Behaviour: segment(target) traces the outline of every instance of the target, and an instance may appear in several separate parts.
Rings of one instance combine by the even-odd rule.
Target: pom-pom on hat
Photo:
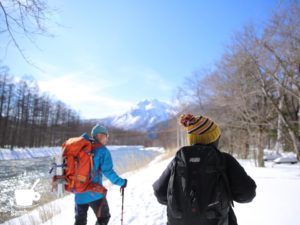
[[[96,135],[100,133],[105,134],[106,134],[107,136],[108,132],[107,128],[101,125],[98,124],[96,125],[92,128],[91,135],[94,139]]]
[[[204,116],[195,116],[191,114],[184,114],[180,116],[180,120],[179,121],[181,125],[183,125],[188,134],[187,133],[187,138],[190,145],[197,144],[209,144],[215,142],[219,138],[221,134],[221,130],[218,124],[217,124],[209,118]]]

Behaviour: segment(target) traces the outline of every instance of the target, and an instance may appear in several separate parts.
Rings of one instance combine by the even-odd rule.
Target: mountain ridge
[[[103,118],[99,122],[106,126],[108,126],[122,129],[127,130],[146,131],[152,128],[156,125],[162,122],[170,119],[175,113],[175,111],[171,105],[165,102],[154,99],[150,100],[146,99],[139,102],[129,110],[123,114],[115,116]]]

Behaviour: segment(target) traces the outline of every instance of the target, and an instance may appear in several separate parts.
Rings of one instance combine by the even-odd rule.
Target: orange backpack
[[[89,141],[82,137],[74,137],[69,139],[62,144],[62,152],[63,164],[61,165],[63,169],[63,175],[57,175],[53,176],[53,185],[62,181],[65,183],[64,188],[67,192],[78,193],[89,191],[105,194],[107,190],[102,186],[98,183],[92,183],[92,180],[96,174],[96,172],[100,173],[102,171],[94,171],[93,164],[93,150],[102,144],[96,144]],[[60,167],[57,164],[56,167]]]

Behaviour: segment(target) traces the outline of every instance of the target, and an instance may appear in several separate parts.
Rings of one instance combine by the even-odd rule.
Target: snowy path
[[[165,207],[159,204],[156,200],[153,194],[152,185],[167,165],[169,161],[168,160],[157,163],[153,162],[148,166],[135,172],[124,174],[123,177],[128,179],[128,185],[125,191],[124,202],[124,225],[128,224],[133,225],[164,225],[166,220],[166,213]],[[109,185],[107,198],[110,206],[111,218],[109,225],[121,225],[121,197],[119,187],[115,186]],[[54,225],[58,224],[69,225],[74,225],[74,209],[73,196],[68,196],[65,201],[62,201],[60,206],[63,210],[63,213],[53,218],[53,220],[43,224],[44,225]],[[88,219],[88,225],[95,225],[96,220],[92,210],[89,210]]]
[[[299,165],[277,165],[272,168],[270,164],[265,168],[256,168],[252,163],[246,162],[242,162],[246,170],[255,180],[258,186],[257,191],[257,196],[254,201],[248,204],[239,204],[235,203],[235,211],[240,225],[281,225],[285,224],[292,225],[299,225],[298,217],[300,214],[300,209],[299,204],[300,200],[300,196],[299,192],[300,188],[300,175]],[[148,166],[135,172],[125,174],[124,177],[128,179],[128,186],[125,191],[124,220],[124,225],[166,225],[166,218],[165,207],[159,204],[154,197],[152,187],[153,182],[157,179],[168,164],[169,160],[154,162]],[[71,195],[57,202],[63,213],[56,215],[52,220],[41,225],[56,225],[60,224],[67,225],[74,225],[74,209],[73,196]],[[109,185],[108,199],[112,216],[109,225],[117,225],[121,224],[120,220],[121,206],[121,198],[118,187]],[[89,209],[88,221],[88,225],[95,225],[95,219],[93,212]],[[33,224],[31,223],[6,223],[6,225]]]
[[[160,225],[165,224],[166,215],[166,211],[164,206],[160,205],[156,200],[153,193],[152,185],[157,178],[167,165],[168,161],[165,161],[160,163],[149,165],[149,167],[128,177],[129,181],[125,193],[125,199],[124,224],[137,225]],[[112,218],[109,225],[115,225],[120,224],[121,200],[118,193],[120,189],[113,187],[111,193],[109,197],[110,205],[117,203],[115,206],[111,206],[111,210]]]

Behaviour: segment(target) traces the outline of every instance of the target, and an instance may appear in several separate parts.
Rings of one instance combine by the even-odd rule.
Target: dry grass
[[[18,220],[19,224],[20,225],[28,225],[28,223],[27,219],[23,218],[21,218]]]
[[[4,223],[6,224],[4,225],[13,225],[15,224],[9,221],[8,221]]]
[[[14,222],[10,221],[8,221],[4,224],[9,225],[38,225],[46,222],[51,219],[62,211],[60,207],[57,204],[51,203],[44,205],[38,207],[35,211],[37,213],[32,212],[26,215],[19,218],[15,221]]]
[[[45,205],[38,208],[38,212],[40,220],[44,223],[50,219],[51,219],[56,215],[62,212],[61,208],[56,204],[52,203],[49,204]]]
[[[41,224],[41,223],[40,219],[37,218],[33,215],[28,215],[28,220],[30,224],[31,225],[37,225]]]
[[[122,174],[126,172],[138,170],[148,165],[153,159],[154,158],[150,158],[144,157],[146,158],[140,158],[136,159],[133,155],[129,155],[124,157],[124,161],[126,162],[126,167],[120,167],[116,161],[114,164],[115,170],[118,174]]]

